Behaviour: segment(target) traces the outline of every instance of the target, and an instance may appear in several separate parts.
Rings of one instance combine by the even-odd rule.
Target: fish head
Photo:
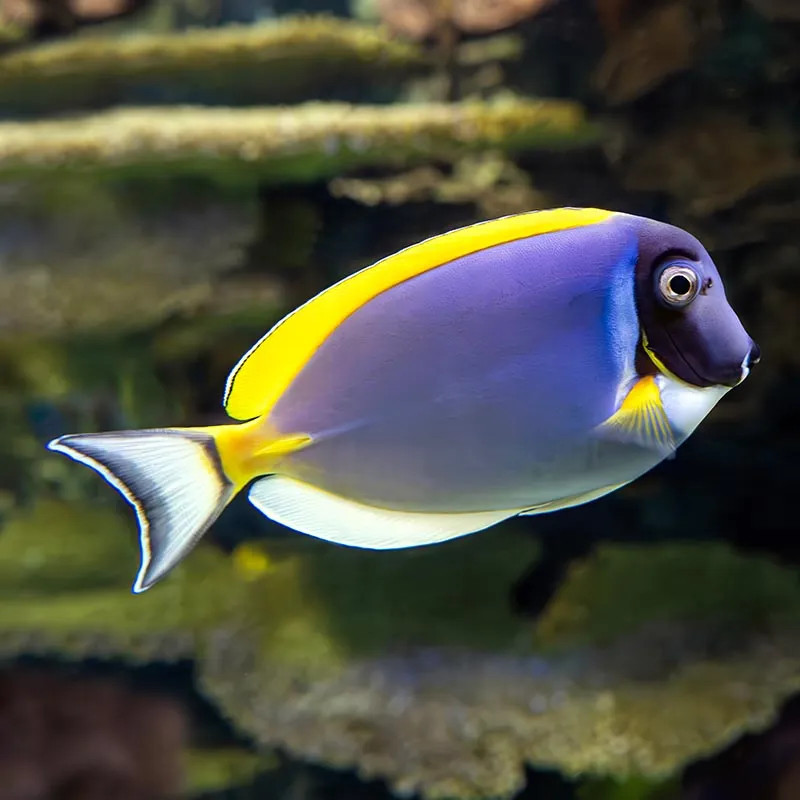
[[[752,366],[760,360],[760,349],[747,332],[727,299],[722,279],[710,255],[695,237],[677,227],[648,220],[640,234],[640,246],[636,269],[636,299],[644,348],[658,369],[688,384],[699,387],[722,386],[735,387],[746,378]]]

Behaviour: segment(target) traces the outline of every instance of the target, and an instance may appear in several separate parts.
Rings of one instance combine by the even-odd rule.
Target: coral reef
[[[258,654],[241,639],[217,639],[217,647],[207,655],[202,680],[224,709],[263,742],[283,747],[303,757],[343,766],[355,764],[364,777],[386,776],[398,792],[419,791],[430,797],[473,797],[507,795],[522,787],[524,763],[557,767],[568,774],[601,773],[667,776],[692,759],[724,745],[741,732],[769,723],[776,703],[799,687],[795,634],[800,608],[796,591],[797,575],[768,562],[738,558],[719,545],[687,547],[614,549],[570,575],[536,633],[537,649],[518,633],[503,651],[460,647],[383,647],[373,657],[358,656],[334,673],[298,683],[271,662],[268,669],[258,668]],[[680,585],[680,592],[669,592],[670,579]],[[230,681],[233,673],[249,675],[246,680]],[[694,602],[701,610],[696,619],[690,611]],[[746,592],[739,576],[748,575]]]
[[[330,182],[330,191],[334,197],[347,197],[365,205],[385,204],[395,206],[411,202],[432,201],[438,203],[467,204],[472,202],[486,219],[552,206],[546,196],[536,190],[531,184],[530,178],[509,159],[497,153],[487,153],[466,157],[454,163],[451,171],[431,165],[418,167],[403,173],[377,178],[337,177]]]
[[[415,44],[375,26],[332,17],[278,17],[297,2],[152,0],[142,15],[24,47],[39,22],[0,15],[0,491],[0,656],[53,655],[69,660],[119,658],[130,664],[191,660],[202,691],[260,751],[206,743],[186,753],[186,785],[197,792],[224,788],[274,766],[273,752],[386,780],[393,791],[440,799],[509,796],[523,786],[529,765],[581,778],[578,800],[706,800],[715,792],[761,800],[794,800],[796,720],[790,703],[769,734],[781,702],[800,689],[800,602],[793,483],[800,451],[796,424],[798,356],[798,18],[792,3],[779,1],[609,0],[434,3],[362,0],[359,13],[374,20],[381,9]],[[45,451],[43,441],[66,431],[218,422],[224,377],[241,354],[277,319],[320,288],[421,238],[486,217],[559,205],[598,205],[666,219],[694,232],[712,251],[734,304],[765,353],[757,374],[723,402],[674,460],[604,501],[417,551],[374,553],[341,548],[285,532],[238,499],[185,562],[157,587],[138,598],[128,594],[139,556],[132,512],[97,476]],[[133,749],[109,728],[90,724],[96,767],[114,749],[127,764]],[[45,751],[32,745],[6,774],[30,776]],[[527,20],[499,38],[470,38],[523,18]]]
[[[0,106],[7,111],[52,111],[61,109],[105,106],[142,97],[167,98],[172,102],[192,101],[202,94],[206,102],[216,97],[225,104],[287,102],[326,94],[336,87],[347,87],[351,97],[359,87],[366,88],[382,77],[393,80],[424,65],[423,56],[413,45],[391,39],[376,28],[332,17],[296,17],[254,25],[231,25],[214,29],[197,29],[176,33],[148,33],[124,36],[86,36],[14,51],[0,57]]]
[[[83,509],[61,505],[42,506],[11,523],[12,536],[0,538],[0,562],[6,575],[18,564],[17,588],[0,598],[0,648],[5,652],[58,652],[72,657],[114,655],[133,660],[195,657],[200,686],[237,725],[265,747],[279,747],[304,759],[357,768],[364,777],[385,777],[398,792],[418,791],[429,797],[508,796],[522,786],[525,763],[558,768],[569,774],[643,774],[664,778],[693,758],[713,752],[742,732],[767,726],[779,701],[800,688],[797,631],[800,601],[791,590],[797,574],[767,561],[732,555],[721,545],[608,548],[571,573],[537,628],[511,611],[506,589],[535,557],[536,545],[512,526],[436,547],[397,553],[354,551],[298,536],[240,546],[232,560],[203,544],[159,588],[133,599],[126,592],[122,564],[134,568],[136,546],[112,511],[98,512],[94,524]],[[673,581],[682,591],[658,593]],[[681,596],[691,586],[691,604]],[[55,558],[56,548],[73,556]]]
[[[800,620],[800,596],[797,573],[783,569],[766,559],[755,559],[733,552],[723,543],[677,543],[664,543],[652,549],[652,558],[645,561],[641,547],[602,544],[586,559],[573,566],[560,589],[537,622],[537,633],[539,645],[556,648],[586,644],[605,644],[627,633],[650,626],[713,625],[722,630],[728,627],[740,637],[753,633],[791,626]],[[729,587],[747,584],[747,591],[731,592]],[[683,591],[686,585],[692,586],[691,592]]]
[[[184,787],[187,793],[195,794],[217,792],[250,782],[258,774],[269,770],[275,766],[275,758],[267,753],[253,753],[244,748],[227,747],[225,748],[195,748],[187,750],[184,757],[185,773]]]
[[[523,787],[525,763],[558,768],[568,774],[598,773],[668,775],[694,758],[714,751],[744,730],[762,727],[770,723],[776,703],[798,688],[797,639],[766,638],[753,642],[746,653],[681,665],[661,680],[642,681],[625,673],[632,661],[636,671],[653,671],[647,651],[659,652],[650,638],[632,636],[616,650],[578,652],[563,660],[430,650],[360,660],[334,676],[299,682],[292,670],[257,669],[247,648],[231,639],[208,654],[201,680],[222,708],[262,742],[280,746],[301,757],[339,766],[356,766],[363,778],[385,777],[397,792],[420,792],[429,797],[508,796]]]
[[[0,339],[16,336],[80,335],[93,331],[112,336],[126,330],[148,328],[172,315],[204,311],[222,315],[249,306],[275,306],[279,292],[276,280],[229,277],[229,273],[241,263],[245,249],[255,237],[260,217],[255,191],[226,192],[224,187],[189,185],[163,178],[144,187],[75,177],[71,180],[5,183],[0,201]]]
[[[655,782],[638,777],[624,779],[590,779],[580,785],[576,792],[576,800],[675,800],[680,796],[677,781]]]
[[[392,167],[434,160],[446,160],[484,147],[516,152],[538,147],[580,147],[596,140],[597,132],[579,105],[568,101],[518,100],[492,103],[418,104],[375,107],[312,103],[293,108],[213,109],[209,108],[131,109],[63,120],[0,123],[0,175],[10,177],[59,170],[96,170],[104,173],[157,175],[167,167],[171,174],[202,174],[223,182],[276,183],[319,180],[357,167],[376,166]]]

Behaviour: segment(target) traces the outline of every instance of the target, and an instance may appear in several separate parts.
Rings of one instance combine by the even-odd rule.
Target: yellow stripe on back
[[[224,402],[227,413],[235,419],[246,420],[268,413],[292,381],[325,340],[346,318],[379,294],[415,276],[474,252],[526,237],[600,223],[610,218],[614,212],[598,209],[564,208],[513,215],[472,225],[430,238],[385,258],[326,289],[280,321],[242,357],[227,379]]]

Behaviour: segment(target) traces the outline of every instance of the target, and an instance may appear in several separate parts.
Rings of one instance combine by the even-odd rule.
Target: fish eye
[[[691,267],[685,264],[668,264],[660,273],[658,280],[659,297],[665,305],[675,308],[685,307],[694,300],[700,289],[700,279],[696,271]]]

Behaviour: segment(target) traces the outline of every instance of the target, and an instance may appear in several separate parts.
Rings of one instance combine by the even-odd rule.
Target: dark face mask
[[[658,367],[688,384],[700,387],[737,385],[745,378],[751,365],[760,359],[759,349],[747,333],[727,300],[721,278],[710,256],[694,238],[679,229],[667,226],[666,232],[645,232],[636,271],[636,297],[645,349]]]

